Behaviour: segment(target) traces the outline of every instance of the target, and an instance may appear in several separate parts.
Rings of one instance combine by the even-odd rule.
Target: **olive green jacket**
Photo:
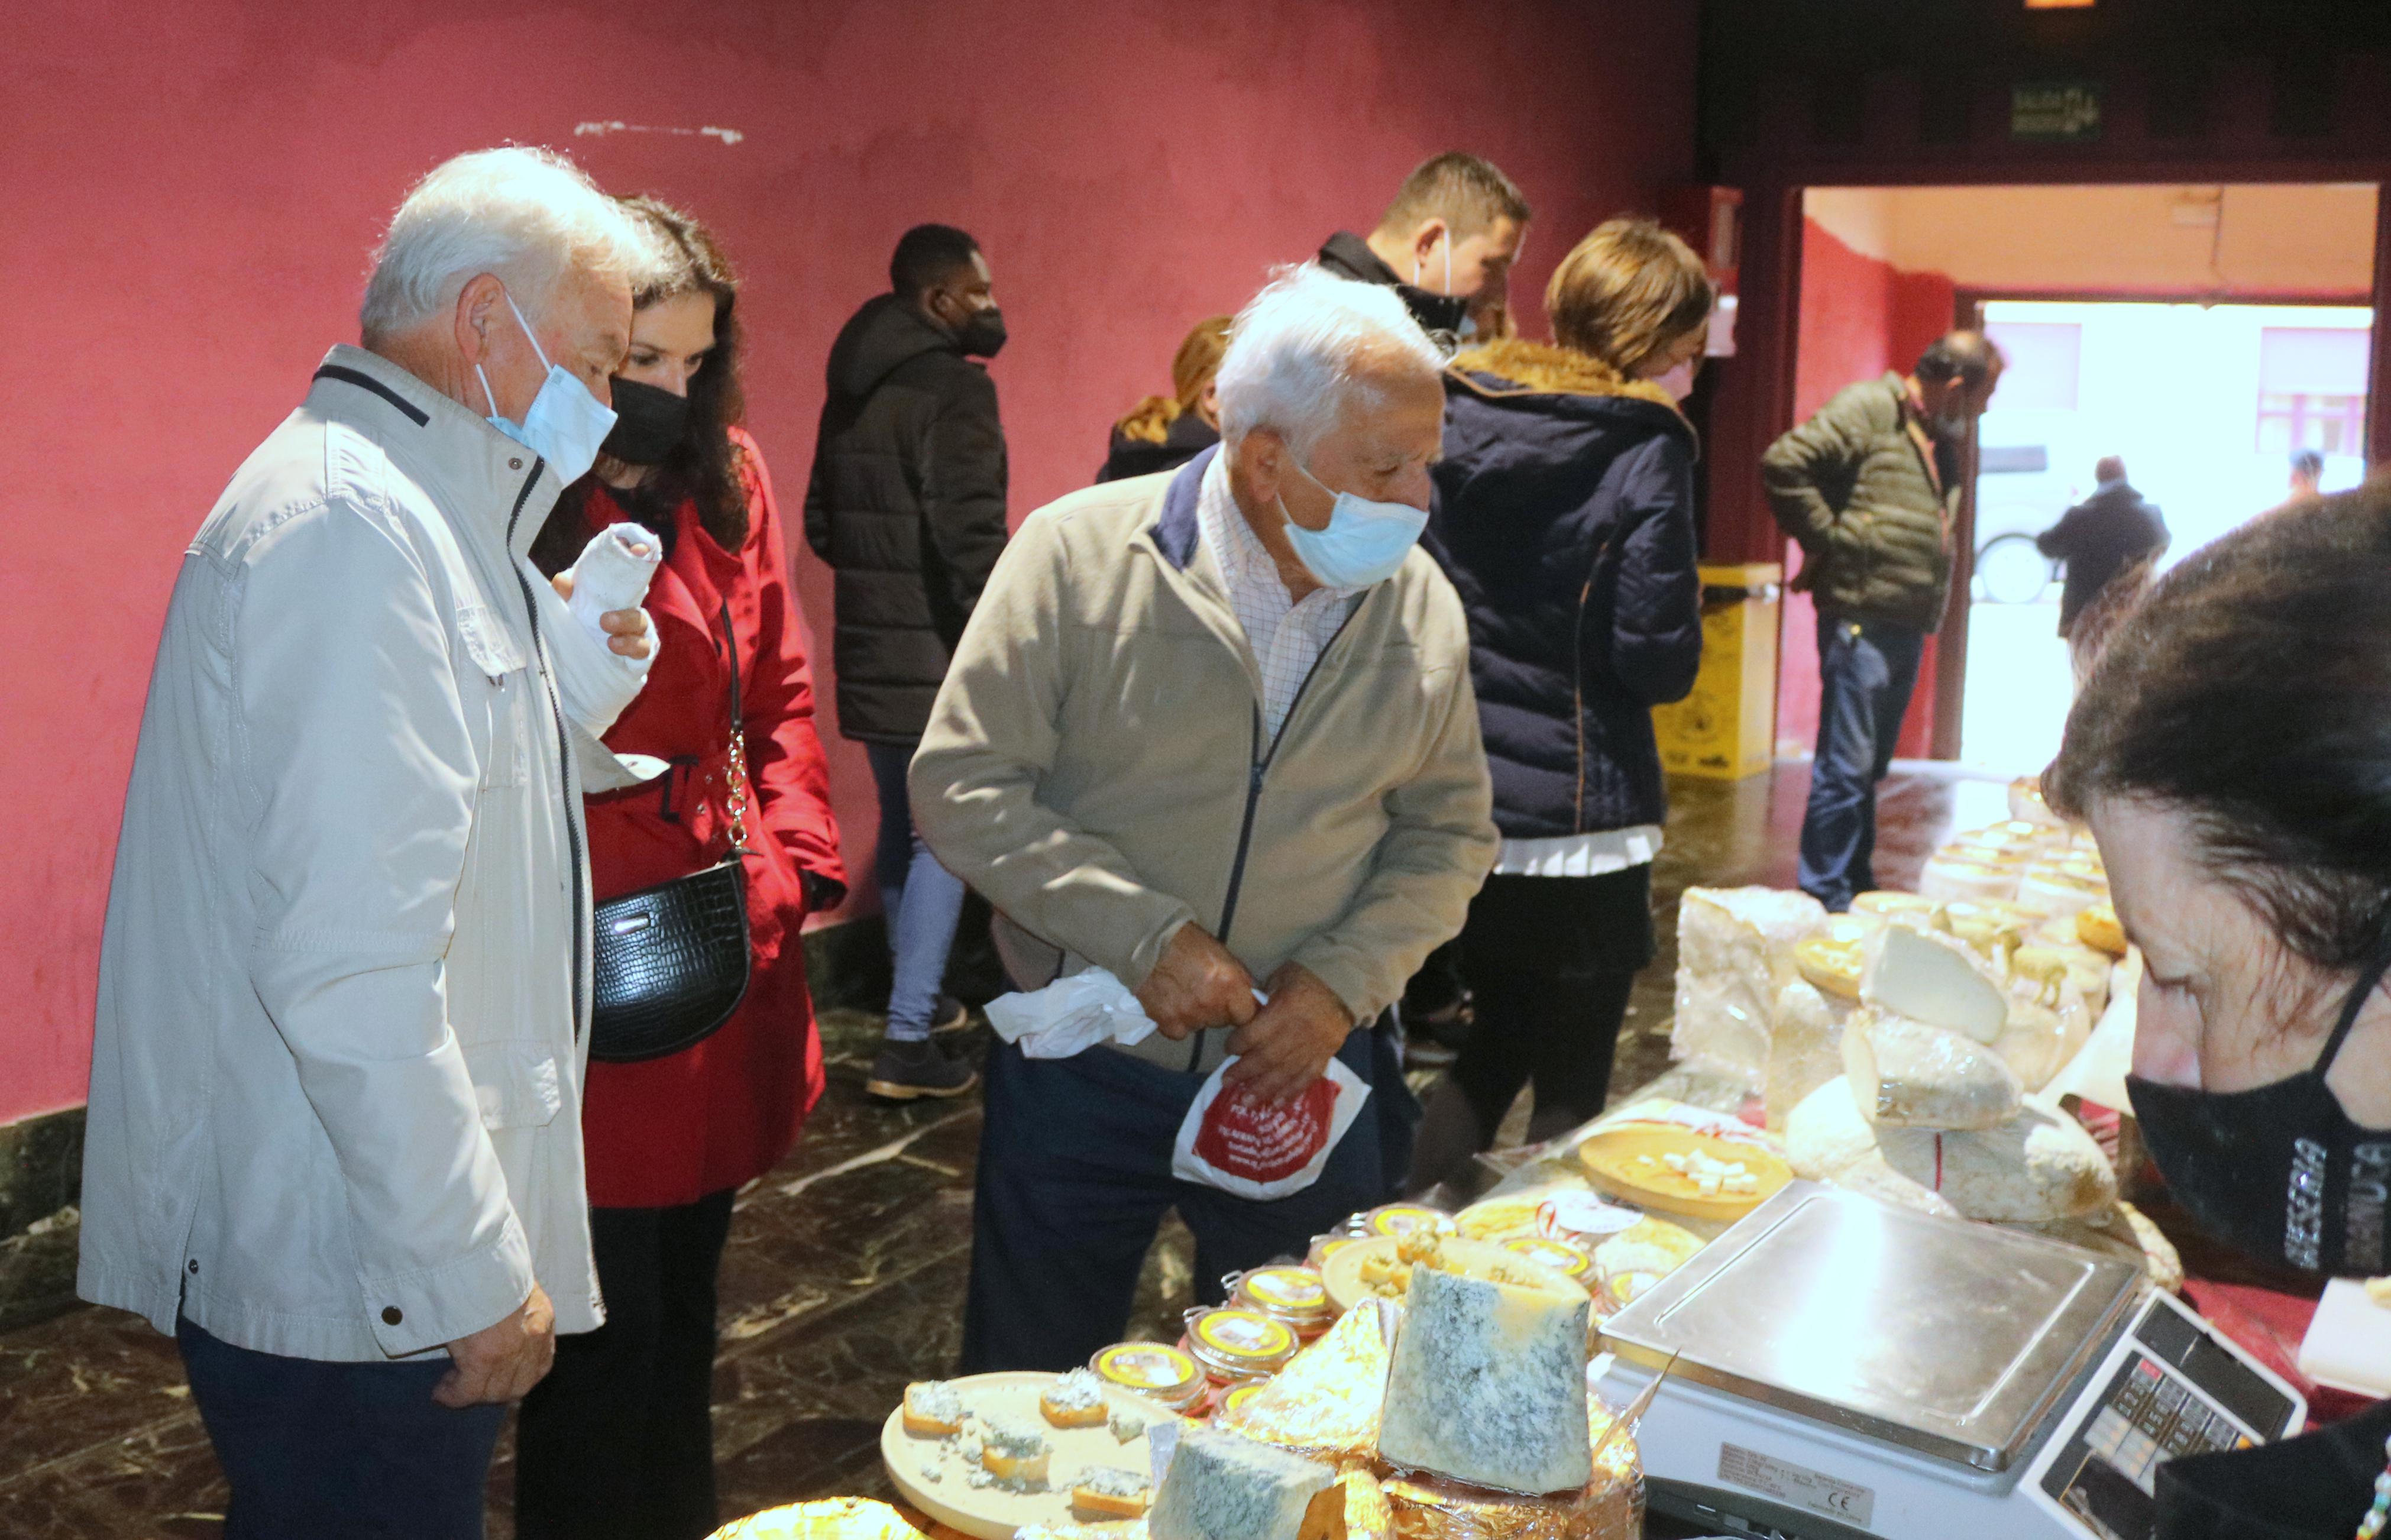
[[[1943,487],[1925,450],[1904,419],[1907,390],[1901,374],[1889,372],[1880,379],[1855,383],[1837,394],[1814,417],[1780,436],[1762,457],[1761,471],[1777,522],[1805,551],[1804,569],[1795,587],[1813,591],[1819,612],[1838,618],[1887,623],[1930,632],[1941,628],[1951,570],[1950,531],[1956,518],[1958,486]]]

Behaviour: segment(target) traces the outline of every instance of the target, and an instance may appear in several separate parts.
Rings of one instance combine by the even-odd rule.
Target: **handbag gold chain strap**
[[[727,773],[726,812],[729,818],[730,843],[726,856],[745,856],[752,853],[747,844],[745,819],[750,807],[750,790],[744,744],[743,703],[740,690],[736,635],[727,597],[722,602],[722,615],[730,680],[730,720]]]

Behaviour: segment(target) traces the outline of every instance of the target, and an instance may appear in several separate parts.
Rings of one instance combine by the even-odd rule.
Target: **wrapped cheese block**
[[[2063,832],[2067,825],[2050,809],[2041,791],[2038,776],[2022,776],[2009,783],[2007,799],[2011,820],[2031,822]]]
[[[2055,918],[2071,919],[2083,910],[2108,899],[2106,879],[2080,867],[2038,865],[2028,870],[2020,880],[2016,895],[2020,900],[2048,910]]]
[[[714,1532],[711,1540],[922,1540],[922,1531],[905,1521],[896,1509],[885,1503],[853,1496],[792,1504],[766,1510],[734,1521]]]
[[[1827,923],[1824,907],[1805,894],[1754,887],[1718,889],[1693,887],[1685,891],[1679,912],[1679,950],[1671,1057],[1759,1090],[1764,1080],[1777,994],[1797,976],[1794,944]]]
[[[1766,1127],[1780,1132],[1792,1109],[1820,1084],[1842,1073],[1842,1042],[1856,994],[1856,955],[1851,996],[1826,994],[1805,977],[1790,984],[1779,993],[1775,1013],[1776,1022],[1763,1092]]]
[[[1581,1288],[1551,1289],[1490,1282],[1415,1267],[1388,1378],[1378,1447],[1383,1458],[1398,1467],[1523,1495],[1583,1488],[1591,1478],[1585,1378],[1591,1301]]]
[[[2091,1032],[2095,1018],[2086,1001],[2071,985],[2061,991],[2057,1006],[2043,1003],[2039,999],[2013,999],[2003,1031],[1991,1049],[2014,1070],[2027,1091],[2040,1091],[2082,1047]]]
[[[2076,914],[2077,934],[2086,945],[2114,959],[2123,958],[2127,949],[2126,939],[2113,905],[2106,900],[2090,905]]]
[[[1842,1057],[1852,1094],[1863,1117],[1880,1128],[1988,1129],[2007,1122],[2019,1111],[2024,1089],[2016,1071],[1993,1050],[1958,1033],[1865,1006],[1848,1025],[1842,1040]]]
[[[1964,1216],[1976,1220],[2036,1223],[2079,1217],[2106,1209],[2118,1199],[2113,1169],[2096,1141],[2054,1103],[2037,1094],[2028,1094],[2018,1115],[1998,1128],[1971,1132],[1890,1128],[1878,1129],[1879,1146],[1887,1163],[1906,1178],[1939,1194]]]
[[[1183,1430],[1146,1519],[1151,1540],[1325,1540],[1343,1528],[1343,1492],[1336,1486],[1336,1471],[1319,1463],[1219,1429],[1196,1426]]]
[[[2075,945],[2056,946],[2037,942],[2019,948],[2009,959],[2011,995],[2058,1008],[2071,990],[2081,998],[2095,1018],[2105,1008],[2112,986],[2114,964],[2107,956],[2089,948]]]
[[[1888,1013],[1961,1033],[1987,1045],[1998,1036],[2007,1019],[2008,997],[1977,958],[1955,938],[1932,936],[1890,926],[1868,942],[1869,955],[1862,981],[1862,1000]]]
[[[1347,1312],[1324,1336],[1298,1354],[1279,1374],[1258,1388],[1254,1395],[1216,1417],[1216,1425],[1229,1431],[1336,1464],[1369,1459],[1376,1452],[1389,1360],[1379,1302],[1371,1299]]]
[[[1861,1116],[1848,1081],[1841,1076],[1814,1091],[1789,1117],[1786,1132],[1788,1158],[1799,1177],[1827,1183],[1898,1205],[1947,1217],[1958,1214],[1952,1204],[1931,1190],[1891,1168],[1879,1148],[1877,1130]]]
[[[1994,863],[1970,858],[1973,852],[1939,851],[1926,862],[1919,878],[1919,894],[1942,901],[1975,899],[2013,899],[2019,896],[2021,867],[2009,863]]]
[[[1397,1479],[1383,1488],[1399,1540],[1639,1540],[1645,1532],[1641,1457],[1631,1430],[1612,1430],[1616,1416],[1597,1398],[1588,1397],[1589,1442],[1596,1451],[1594,1478],[1579,1492],[1540,1498],[1502,1494],[1434,1476]]]
[[[1815,899],[1801,892],[1752,886],[1731,889],[1688,888],[1680,906],[1676,1031],[1672,1055],[1726,1071],[1755,1070],[1763,1054],[1775,992],[1797,975],[1792,951],[1797,942],[1827,926],[1831,918]]]
[[[1852,901],[1851,915],[1873,917],[1912,925],[1915,929],[1948,929],[1948,915],[1944,902],[1916,894],[1886,890],[1875,890],[1856,895]]]

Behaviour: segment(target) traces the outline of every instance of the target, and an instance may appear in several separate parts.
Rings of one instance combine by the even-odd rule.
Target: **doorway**
[[[2284,498],[2290,451],[2313,446],[2326,457],[2325,488],[2355,484],[2364,466],[2378,191],[2372,182],[1808,188],[1803,191],[1792,395],[1798,421],[1848,383],[1908,370],[1924,346],[1957,323],[1987,326],[2012,362],[1977,434],[1978,464],[1955,537],[1955,602],[1941,634],[1931,639],[1897,753],[2005,776],[2039,770],[2055,752],[2073,688],[2065,644],[2057,635],[2059,583],[2030,540],[2092,488],[2099,457],[2123,455],[2132,483],[2164,509],[2173,537],[2168,563]],[[1779,755],[1805,755],[1816,738],[1817,687],[1814,613],[1805,595],[1786,604],[1778,696]]]
[[[2160,509],[2171,537],[2160,571],[2286,497],[2294,450],[2319,454],[2324,491],[2354,485],[2363,477],[2372,309],[2367,306],[1995,300],[1982,302],[1984,326],[2010,363],[1981,423],[1959,760],[1977,769],[2021,773],[2055,757],[2073,690],[2067,645],[2058,635],[2061,576],[2033,541],[2096,489],[2095,465],[2106,456],[2122,459],[2126,484]]]

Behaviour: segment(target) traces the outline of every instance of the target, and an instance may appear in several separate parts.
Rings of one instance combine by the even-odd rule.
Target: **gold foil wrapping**
[[[1345,1496],[1345,1540],[1394,1540],[1394,1521],[1391,1508],[1377,1480],[1365,1469],[1347,1470],[1338,1480]]]
[[[1581,1492],[1535,1497],[1496,1492],[1433,1476],[1401,1476],[1381,1484],[1394,1524],[1394,1540],[1638,1540],[1643,1532],[1643,1492],[1640,1458],[1632,1432],[1622,1429],[1605,1444],[1616,1418],[1599,1400],[1589,1400],[1589,1442],[1596,1452],[1595,1477]]]
[[[1341,1467],[1374,1461],[1389,1354],[1377,1301],[1366,1301],[1351,1310],[1250,1397],[1213,1419],[1222,1429]]]

